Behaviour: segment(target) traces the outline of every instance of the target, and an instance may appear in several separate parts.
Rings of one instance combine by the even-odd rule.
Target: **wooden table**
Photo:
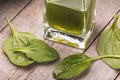
[[[45,64],[34,64],[30,66],[26,67],[17,67],[10,63],[8,59],[4,53],[3,52],[1,48],[3,41],[7,38],[10,33],[10,29],[8,27],[6,22],[5,21],[4,17],[7,16],[9,17],[12,23],[17,31],[25,31],[30,32],[36,35],[38,38],[43,39],[43,16],[44,0],[0,0],[0,80],[55,80],[52,76],[52,72],[54,68],[54,67],[58,61],[53,63]],[[96,5],[96,11],[97,11],[95,28],[92,36],[88,46],[85,50],[82,50],[74,48],[61,44],[46,40],[45,41],[47,44],[58,50],[59,53],[61,58],[62,59],[67,56],[78,52],[85,52],[88,56],[92,57],[97,55],[96,47],[99,35],[103,30],[111,26],[112,21],[113,19],[113,15],[116,13],[120,13],[120,1],[118,0],[97,0]],[[107,65],[101,60],[97,60],[99,61],[94,62],[89,69],[80,76],[73,80],[120,80],[119,71],[111,68]],[[120,26],[120,19],[118,25]]]

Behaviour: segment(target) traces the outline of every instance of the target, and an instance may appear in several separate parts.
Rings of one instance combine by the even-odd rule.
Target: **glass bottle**
[[[94,14],[95,10],[95,4],[96,0],[47,0],[45,1],[44,18],[44,37],[50,40],[58,42],[69,45],[75,47],[84,49],[88,43],[90,37],[93,31],[94,27],[95,18]]]

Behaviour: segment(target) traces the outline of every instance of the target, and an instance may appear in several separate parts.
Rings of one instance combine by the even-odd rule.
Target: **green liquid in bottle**
[[[47,8],[46,13],[47,20],[49,24],[52,28],[68,33],[78,35],[82,33],[84,26],[84,20],[85,10],[84,12],[82,11],[77,10],[70,8],[60,5],[52,3],[47,3],[46,10]]]

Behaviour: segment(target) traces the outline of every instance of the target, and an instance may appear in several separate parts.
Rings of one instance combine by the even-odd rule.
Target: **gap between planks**
[[[85,53],[89,48],[95,41],[106,28],[112,21],[114,19],[114,15],[110,20],[105,26],[94,39],[89,43],[87,48],[85,49],[83,53]],[[115,13],[118,14],[120,13],[120,9],[117,9],[119,10]]]
[[[110,24],[113,19],[113,16],[111,20],[110,18],[110,20],[107,24],[102,30],[95,38],[90,44],[84,52],[88,51],[86,50],[89,49],[90,45],[93,44],[93,43],[98,37],[105,28]],[[24,8],[22,9],[18,12],[18,14],[12,19],[10,20],[13,21],[16,17],[17,16],[19,15],[19,12],[20,14],[25,7],[26,7],[28,7],[26,6],[30,3],[29,1],[28,4],[26,4]],[[7,26],[7,24],[0,32],[1,33]],[[119,13],[120,11],[120,9],[119,9],[117,13]],[[31,1],[32,1],[33,0],[31,0]],[[14,75],[14,74],[13,73],[13,75]]]
[[[30,4],[32,0],[31,0],[27,3],[26,4],[14,17],[10,20],[12,22],[23,10],[24,9],[28,6],[29,2]],[[5,28],[9,25],[7,24],[6,23],[5,27],[3,27],[0,31],[0,33],[5,30]]]

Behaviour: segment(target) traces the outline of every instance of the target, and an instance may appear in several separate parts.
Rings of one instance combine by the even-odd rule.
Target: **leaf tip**
[[[118,23],[117,22],[119,18],[119,15],[117,14],[115,14],[114,17],[114,23]]]

